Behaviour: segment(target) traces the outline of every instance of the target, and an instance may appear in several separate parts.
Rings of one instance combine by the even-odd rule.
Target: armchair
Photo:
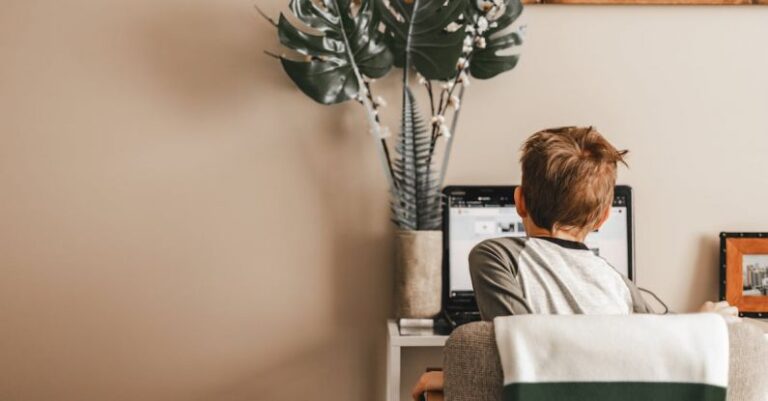
[[[449,337],[444,350],[444,393],[446,401],[502,401],[502,371],[500,359],[496,347],[493,322],[476,322],[459,327]],[[765,375],[768,370],[768,343],[763,332],[758,327],[745,323],[736,323],[728,325],[730,349],[728,401],[768,401],[768,380]]]

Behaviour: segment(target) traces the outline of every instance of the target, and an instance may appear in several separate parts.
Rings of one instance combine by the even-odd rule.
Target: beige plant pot
[[[442,270],[442,231],[398,231],[396,235],[395,254],[395,292],[396,318],[431,318],[438,314],[441,308]]]

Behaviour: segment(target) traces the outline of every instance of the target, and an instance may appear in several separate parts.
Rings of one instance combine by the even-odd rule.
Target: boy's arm
[[[469,264],[471,277],[477,303],[483,320],[489,321],[496,317],[501,316],[530,313],[530,309],[526,302],[522,288],[517,278],[517,262],[514,255],[519,253],[508,247],[516,245],[510,241],[507,247],[495,239],[479,243],[469,254]]]

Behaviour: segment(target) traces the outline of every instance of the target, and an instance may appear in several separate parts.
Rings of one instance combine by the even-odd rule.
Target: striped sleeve
[[[482,319],[488,321],[493,320],[495,317],[531,313],[531,308],[527,305],[524,292],[518,280],[517,260],[525,245],[525,239],[517,239],[503,238],[484,241],[474,247],[469,256],[469,264],[471,277],[475,295]]]

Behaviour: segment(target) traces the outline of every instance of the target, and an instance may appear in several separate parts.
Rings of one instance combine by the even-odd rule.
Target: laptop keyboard
[[[441,317],[436,320],[435,324],[436,330],[442,334],[449,334],[452,330],[461,325],[473,322],[480,321],[481,317],[479,311],[456,311],[452,312],[444,312]]]

